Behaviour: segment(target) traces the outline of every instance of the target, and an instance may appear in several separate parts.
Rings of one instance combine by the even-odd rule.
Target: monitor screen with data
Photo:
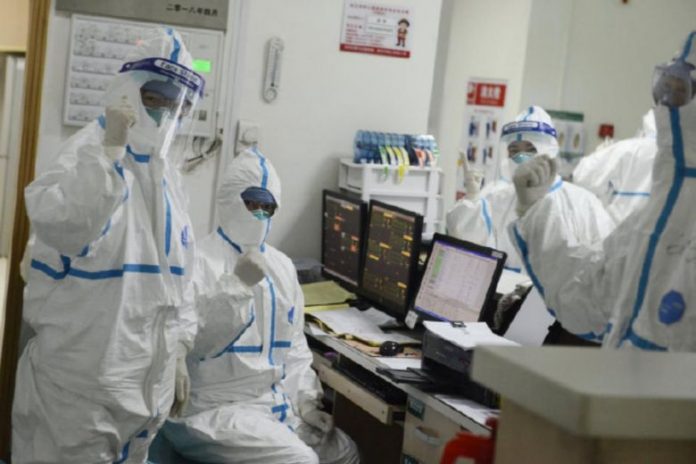
[[[370,201],[369,217],[366,235],[366,247],[360,293],[382,310],[397,318],[403,319],[412,300],[414,286],[417,282],[417,269],[423,223],[423,217],[419,214],[377,201]]]
[[[482,312],[489,300],[494,294],[506,257],[505,253],[489,248],[480,246],[435,233],[431,250],[415,301],[415,310],[423,315],[440,320],[449,321],[475,322],[481,319]]]
[[[322,257],[323,273],[327,276],[340,282],[353,289],[358,287],[362,263],[364,226],[366,213],[366,205],[363,201],[333,191],[325,190],[323,194],[323,208]]]

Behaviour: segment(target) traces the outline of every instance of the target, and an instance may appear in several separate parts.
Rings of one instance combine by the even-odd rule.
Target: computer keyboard
[[[389,404],[394,405],[406,404],[407,396],[404,392],[365,368],[345,357],[341,356],[334,364],[333,368],[340,372]]]

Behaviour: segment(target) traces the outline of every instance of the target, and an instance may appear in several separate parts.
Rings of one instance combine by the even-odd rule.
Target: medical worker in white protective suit
[[[525,272],[521,257],[517,252],[507,232],[507,226],[517,218],[517,196],[513,185],[501,180],[483,190],[479,198],[479,180],[472,170],[468,168],[466,176],[467,197],[459,201],[447,215],[447,233],[455,237],[495,248],[507,253],[506,268],[519,272]],[[581,241],[591,243],[607,236],[614,229],[614,222],[596,197],[587,190],[567,182],[556,176],[548,187],[549,199],[555,206],[555,210],[563,219],[563,226],[573,230]],[[555,158],[558,152],[556,133],[549,115],[539,106],[531,106],[517,116],[515,121],[505,125],[502,130],[501,140],[507,147],[510,165],[514,172],[540,154]],[[583,344],[598,342],[593,338],[578,339],[567,334],[556,321],[549,330],[544,344]],[[510,295],[515,300],[519,295]],[[499,312],[506,309],[499,306]]]
[[[562,225],[562,216],[554,214],[555,206],[543,192],[552,181],[553,163],[550,159],[538,159],[514,177],[519,196],[526,199],[526,213],[509,229],[521,252],[525,255],[550,308],[555,308],[558,317],[566,328],[575,333],[606,334],[603,344],[607,347],[678,351],[696,351],[696,211],[696,106],[694,99],[696,54],[696,31],[689,35],[681,51],[672,62],[656,67],[653,85],[658,152],[654,163],[651,195],[645,207],[625,221],[603,242],[588,246]]]
[[[319,409],[322,392],[317,376],[311,367],[312,357],[304,333],[304,302],[294,266],[288,257],[265,242],[271,223],[271,218],[280,204],[280,181],[270,162],[256,149],[249,149],[230,162],[226,168],[217,199],[219,228],[202,242],[195,281],[200,325],[194,348],[188,359],[191,382],[191,400],[182,419],[167,422],[164,431],[167,438],[182,455],[197,461],[215,463],[303,464],[312,463],[358,463],[357,447],[343,432],[333,427],[332,417]]]
[[[24,318],[36,333],[27,346],[19,362],[12,418],[13,428],[12,457],[14,463],[145,463],[148,446],[175,402],[178,409],[186,399],[185,351],[195,337],[192,281],[193,255],[191,230],[177,170],[167,158],[177,128],[196,102],[203,86],[203,79],[189,69],[192,60],[176,31],[160,29],[144,38],[115,77],[105,95],[105,114],[76,133],[61,147],[53,164],[25,189],[27,210],[36,237],[28,250]]]
[[[583,158],[573,172],[573,182],[595,193],[614,220],[618,224],[635,211],[643,209],[649,199],[652,180],[652,169],[657,150],[655,120],[652,108],[643,118],[643,128],[636,137],[623,140],[602,148]]]

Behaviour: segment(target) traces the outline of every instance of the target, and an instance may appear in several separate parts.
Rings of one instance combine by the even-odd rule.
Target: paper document
[[[471,400],[466,399],[449,395],[435,395],[435,397],[447,405],[478,423],[478,424],[485,425],[486,420],[491,417],[497,417],[500,410],[488,408]]]
[[[405,370],[409,368],[420,369],[422,361],[421,358],[388,357],[379,357],[379,363],[390,369]]]
[[[549,313],[543,299],[535,288],[530,291],[509,327],[505,333],[504,337],[525,346],[541,346],[548,332],[548,327],[554,322],[554,318]]]
[[[307,317],[318,321],[335,335],[341,337],[349,337],[360,340],[373,345],[378,345],[386,341],[393,341],[404,344],[420,344],[420,341],[404,334],[396,333],[386,333],[379,328],[379,325],[392,318],[383,316],[375,309],[371,309],[364,312],[352,307],[350,308],[323,311],[307,314]]]
[[[328,281],[317,282],[301,285],[305,300],[305,306],[328,305],[345,302],[349,299],[354,299],[356,298],[354,294],[344,289],[335,282],[331,280],[326,280]]]
[[[527,275],[519,273],[505,269],[503,269],[499,281],[497,285],[496,292],[500,294],[507,294],[515,290],[516,285],[521,284],[532,285],[531,279]]]
[[[337,303],[335,304],[323,305],[305,306],[305,314],[311,314],[316,312],[330,310],[347,308],[351,306],[347,303]]]
[[[490,345],[516,346],[519,344],[494,334],[486,324],[481,322],[473,323],[467,323],[462,327],[454,327],[450,322],[442,322],[424,321],[425,328],[439,337],[459,346],[467,350],[473,349],[477,346]]]

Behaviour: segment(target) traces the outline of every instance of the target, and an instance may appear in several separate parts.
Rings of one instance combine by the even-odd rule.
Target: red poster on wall
[[[506,89],[506,84],[502,83],[497,83],[470,81],[467,88],[467,104],[472,105],[483,106],[504,107],[505,103]]]

